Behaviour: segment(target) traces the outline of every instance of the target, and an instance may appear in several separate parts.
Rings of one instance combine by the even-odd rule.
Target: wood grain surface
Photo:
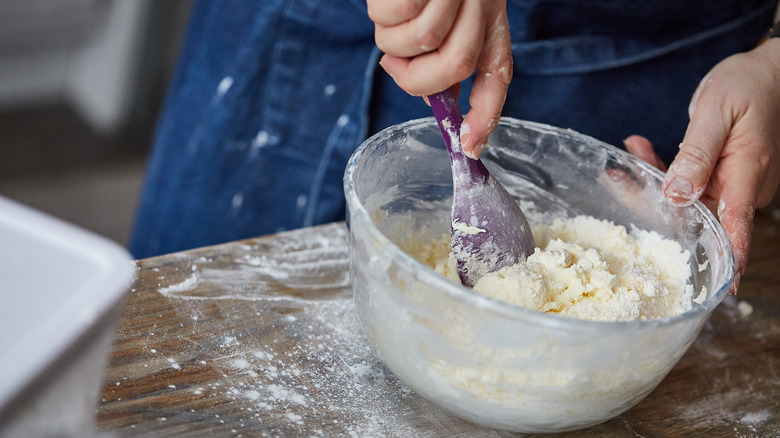
[[[99,431],[114,436],[218,436],[241,437],[272,436],[384,436],[412,437],[447,436],[501,437],[515,435],[482,428],[448,414],[415,394],[393,376],[374,355],[355,317],[349,283],[345,225],[337,223],[137,261],[138,275],[127,300],[117,329],[97,413]],[[688,352],[655,391],[627,413],[595,427],[562,435],[568,437],[780,437],[780,209],[770,207],[758,211],[749,266],[737,296],[729,296],[716,310]]]

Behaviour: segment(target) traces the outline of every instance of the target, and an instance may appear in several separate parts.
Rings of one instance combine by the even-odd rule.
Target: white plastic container
[[[0,365],[0,437],[91,436],[94,432],[94,411],[121,303],[135,272],[129,252],[114,242],[4,198],[0,197]]]

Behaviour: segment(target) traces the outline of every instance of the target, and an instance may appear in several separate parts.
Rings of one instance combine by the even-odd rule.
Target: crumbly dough
[[[475,284],[474,290],[485,295],[533,310],[590,320],[613,321],[642,320],[674,316],[691,308],[693,291],[688,251],[682,249],[677,242],[663,238],[657,233],[634,229],[630,233],[625,227],[589,216],[579,216],[573,219],[555,220],[552,225],[534,227],[533,232],[537,247],[532,255],[525,261],[486,275]],[[459,282],[454,260],[449,249],[449,236],[444,236],[429,245],[420,245],[410,254],[454,281]]]

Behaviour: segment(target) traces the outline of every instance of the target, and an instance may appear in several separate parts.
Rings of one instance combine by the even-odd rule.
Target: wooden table
[[[407,437],[448,436],[508,436],[512,434],[485,429],[451,416],[416,395],[388,371],[372,352],[355,316],[349,284],[345,225],[337,223],[137,261],[138,275],[129,294],[118,325],[97,414],[99,430],[117,436],[390,436]],[[719,306],[689,351],[656,390],[630,411],[604,424],[565,435],[573,437],[761,437],[780,436],[780,209],[772,207],[758,211],[750,264],[737,297],[730,296]]]

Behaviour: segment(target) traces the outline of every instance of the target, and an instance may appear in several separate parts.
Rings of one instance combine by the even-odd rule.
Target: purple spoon
[[[528,221],[516,201],[499,182],[495,180],[481,161],[469,158],[462,152],[460,140],[461,127],[463,119],[454,90],[451,88],[428,97],[444,139],[451,163],[453,179],[453,191],[451,241],[453,254],[457,262],[457,271],[462,284],[471,287],[484,275],[523,260],[533,253],[535,245]]]

